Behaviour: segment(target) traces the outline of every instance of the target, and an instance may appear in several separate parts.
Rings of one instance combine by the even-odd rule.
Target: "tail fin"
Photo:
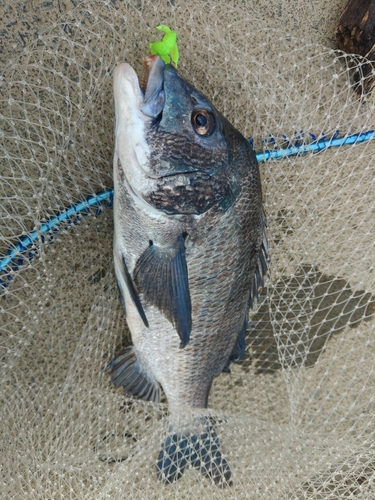
[[[213,427],[209,424],[201,435],[185,435],[176,433],[168,436],[159,454],[157,465],[157,469],[158,479],[165,483],[171,483],[179,479],[190,464],[204,475],[210,478],[217,484],[223,487],[232,485],[231,479],[231,470],[220,449],[220,444]]]

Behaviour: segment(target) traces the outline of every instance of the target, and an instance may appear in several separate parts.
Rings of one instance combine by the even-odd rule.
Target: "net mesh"
[[[81,499],[160,498],[306,498],[310,499],[371,498],[375,497],[375,340],[375,282],[373,270],[375,258],[374,141],[261,163],[272,267],[263,300],[251,314],[245,359],[231,366],[231,375],[223,373],[215,380],[210,395],[208,413],[215,419],[215,428],[233,474],[233,486],[223,491],[191,468],[175,484],[164,486],[156,480],[155,462],[168,427],[166,400],[158,404],[136,401],[113,389],[103,368],[130,340],[115,284],[112,257],[112,212],[109,200],[70,218],[38,238],[1,273],[0,329],[0,481],[3,498],[77,498]],[[113,118],[112,73],[116,63],[125,59],[139,72],[158,23],[166,23],[178,30],[182,53],[179,72],[214,101],[215,106],[246,136],[251,136],[257,152],[310,143],[318,139],[365,132],[374,129],[375,108],[373,97],[360,101],[351,87],[350,66],[361,70],[361,61],[270,26],[271,20],[254,22],[254,14],[242,3],[139,1],[130,2],[88,1],[58,18],[6,64],[1,78],[2,138],[0,252],[6,253],[17,241],[72,204],[112,187]]]

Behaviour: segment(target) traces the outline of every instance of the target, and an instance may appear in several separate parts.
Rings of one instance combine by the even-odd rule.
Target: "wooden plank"
[[[366,58],[369,62],[362,65],[359,69],[354,62],[352,63],[354,85],[356,93],[360,96],[368,94],[374,89],[375,79],[373,73],[375,66],[375,0],[349,0],[340,18],[336,32],[336,38],[340,49],[349,54],[354,54]],[[359,57],[357,63],[361,62]]]

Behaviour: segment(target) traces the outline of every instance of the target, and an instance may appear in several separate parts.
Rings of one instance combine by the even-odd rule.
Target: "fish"
[[[168,402],[169,428],[156,463],[157,478],[165,484],[177,481],[188,467],[193,467],[216,484],[224,487],[232,484],[231,469],[225,457],[211,419],[204,415],[213,379],[223,372],[230,372],[230,365],[245,355],[245,340],[249,313],[268,272],[269,258],[260,174],[254,150],[246,139],[215,107],[208,98],[182,77],[173,65],[164,63],[157,55],[146,57],[140,80],[130,64],[122,62],[114,70],[113,83],[115,108],[114,185],[114,262],[115,274],[132,341],[130,345],[107,365],[115,388],[122,387],[126,395],[158,403],[163,390]]]

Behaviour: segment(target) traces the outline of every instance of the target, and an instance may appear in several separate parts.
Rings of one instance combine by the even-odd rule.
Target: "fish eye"
[[[192,124],[195,130],[199,135],[206,136],[210,135],[213,131],[215,126],[215,119],[213,115],[205,109],[198,109],[193,112],[192,119]]]

